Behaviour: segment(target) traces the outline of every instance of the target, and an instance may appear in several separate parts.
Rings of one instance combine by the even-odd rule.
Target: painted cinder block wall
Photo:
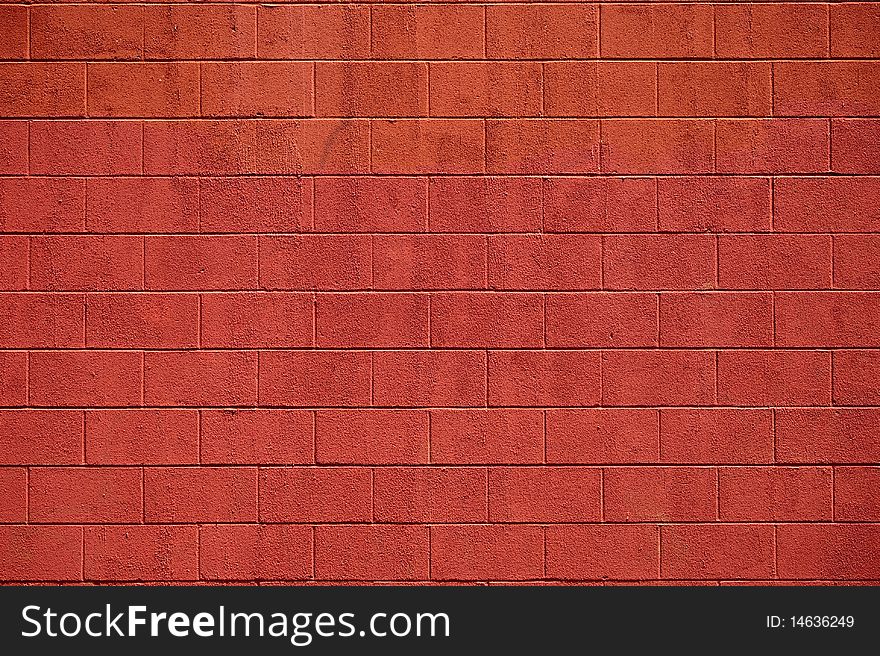
[[[583,3],[27,4],[2,0],[0,13],[0,582],[228,581],[243,582],[835,582],[880,580],[880,4],[868,2]]]

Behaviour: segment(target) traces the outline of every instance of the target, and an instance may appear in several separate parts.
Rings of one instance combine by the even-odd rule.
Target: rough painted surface
[[[617,582],[871,581],[880,574],[880,4],[801,2],[318,3],[24,4],[0,0],[0,423],[0,582],[322,582]]]

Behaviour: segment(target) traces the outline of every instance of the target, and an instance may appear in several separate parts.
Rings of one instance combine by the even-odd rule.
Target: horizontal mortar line
[[[545,294],[551,295],[646,294],[676,295],[693,294],[739,294],[804,293],[819,294],[842,293],[872,294],[880,291],[874,288],[783,288],[779,287],[757,288],[735,288],[731,287],[680,289],[654,289],[581,288],[564,289],[494,288],[381,288],[359,288],[335,289],[329,288],[264,287],[258,288],[204,289],[109,289],[54,289],[0,290],[2,295],[22,295],[73,294],[90,296],[114,294],[119,295],[157,295],[240,294],[313,294],[323,295],[404,294],[458,294],[505,295],[518,294],[522,295]],[[812,236],[816,233],[772,233],[781,236]],[[876,233],[834,233],[830,235],[815,234],[815,236],[839,236],[843,234],[866,234],[871,237]],[[653,236],[659,233],[640,233],[636,235],[621,234],[620,236]],[[66,237],[99,237],[107,235],[66,235]],[[564,236],[563,233],[544,233],[555,235]],[[609,237],[619,235],[604,233]],[[731,235],[736,236],[757,236],[753,235]],[[435,233],[430,236],[440,236]]]
[[[20,464],[0,463],[0,470],[7,468],[56,469],[60,468],[75,469],[213,469],[221,468],[260,469],[434,469],[475,469],[479,470],[513,468],[543,469],[548,468],[572,468],[597,470],[602,468],[653,469],[663,468],[676,469],[773,469],[870,467],[880,469],[880,463],[836,462],[832,463],[796,462],[714,463],[663,462],[621,463],[552,462],[548,463],[450,463],[434,461],[430,463],[347,463],[328,462],[324,463],[208,462],[200,463],[96,463]]]
[[[379,179],[384,180],[402,180],[428,183],[449,178],[463,178],[471,180],[488,180],[501,179],[536,183],[546,181],[587,179],[652,181],[697,178],[710,180],[733,179],[768,181],[787,178],[817,180],[856,178],[880,179],[880,175],[868,173],[857,174],[836,172],[814,173],[667,173],[551,173],[509,174],[484,172],[455,174],[371,173],[306,174],[290,173],[188,174],[142,174],[98,175],[41,173],[37,174],[0,174],[0,180],[25,182],[32,179],[43,181],[107,182],[111,181],[142,182],[158,181],[215,182],[245,179],[295,180],[299,181]],[[136,232],[121,230],[99,230],[86,227],[82,230],[0,230],[0,234],[118,234],[147,235],[262,234],[269,235],[334,234],[330,231],[303,227],[299,231],[279,230],[271,233],[264,230],[218,229],[197,232],[189,230],[170,232],[163,230]],[[477,232],[458,229],[429,228],[424,230],[363,230],[335,231],[335,234],[516,234],[571,233],[599,233],[598,230],[559,229],[490,231]],[[724,229],[712,231],[682,228],[678,229],[625,230],[620,232],[647,234],[685,232],[691,231],[706,234],[769,234],[774,230],[742,230]],[[791,230],[796,233],[819,234],[824,231]],[[436,209],[428,214],[429,218],[439,214]],[[323,191],[316,196],[323,198]]]
[[[406,521],[385,521],[377,522],[353,520],[317,523],[308,520],[296,521],[280,520],[243,522],[239,520],[221,520],[215,521],[195,520],[188,522],[148,522],[136,524],[110,521],[81,521],[69,523],[47,522],[30,522],[25,526],[36,527],[59,527],[63,526],[102,527],[128,527],[179,526],[183,527],[209,525],[214,526],[272,526],[276,525],[291,526],[326,526],[330,527],[349,526],[427,526],[445,527],[450,526],[470,527],[479,526],[632,526],[794,526],[810,525],[825,526],[843,525],[874,526],[875,522],[854,520],[850,521],[812,520],[779,521],[773,520],[713,521],[709,520],[675,521],[656,520],[622,521],[534,521],[484,520],[444,522]],[[0,524],[0,526],[21,526],[21,524]]]
[[[880,178],[880,168],[878,171],[862,172],[807,171],[803,172],[683,172],[668,173],[654,172],[620,172],[614,171],[574,172],[570,173],[560,172],[532,173],[485,171],[445,172],[357,172],[309,173],[287,172],[230,173],[216,172],[194,173],[190,172],[170,173],[164,172],[137,174],[128,173],[114,174],[52,173],[10,174],[0,175],[0,179],[17,178],[56,178],[99,179],[122,178],[128,179],[175,178],[241,178],[258,177],[329,178],[387,177],[391,178],[412,177],[447,178],[553,178],[557,179],[618,177],[623,178],[669,178],[710,177],[714,178],[771,177],[776,179],[791,178],[823,179],[840,178]]]
[[[56,290],[12,290],[0,291],[0,295],[20,296],[73,295],[85,295],[89,297],[113,295],[127,296],[148,295],[228,295],[232,294],[255,295],[286,294],[290,295],[317,294],[321,296],[339,295],[454,295],[535,295],[544,294],[550,296],[582,295],[660,295],[667,296],[688,294],[692,295],[721,294],[731,295],[788,294],[852,294],[869,295],[878,293],[878,289],[849,289],[845,288],[799,289],[777,288],[760,289],[750,288],[741,289],[729,288],[693,289],[689,290],[590,288],[562,290],[522,289],[488,289],[484,288],[462,289],[427,288],[413,289],[379,289],[359,288],[342,290],[277,287],[279,288],[207,290],[88,290],[76,289]],[[843,345],[839,346],[820,344],[798,346],[793,344],[787,348],[827,349],[832,348],[850,348],[854,346]],[[78,347],[18,347],[22,350],[52,350],[56,348],[77,348],[81,350],[97,348],[85,345]],[[302,345],[286,347],[246,347],[260,350],[314,348],[315,346]],[[719,348],[742,348],[734,346],[699,346],[700,349]],[[626,346],[588,346],[584,348],[626,348]],[[481,349],[487,346],[460,346],[455,348]],[[119,348],[147,348],[162,351],[162,347],[114,347]],[[214,349],[191,346],[181,348],[204,350]],[[507,348],[544,348],[539,345]],[[360,347],[369,350],[386,348],[380,347]],[[423,347],[399,347],[404,348],[432,348],[427,345]],[[651,348],[650,345],[637,348]]]
[[[48,180],[106,181],[115,180],[135,181],[140,180],[184,180],[193,182],[200,181],[236,180],[242,178],[260,178],[308,180],[373,178],[380,179],[400,179],[424,181],[450,178],[526,180],[531,181],[547,180],[596,179],[632,179],[643,180],[689,178],[718,179],[728,178],[765,180],[790,178],[816,180],[843,178],[868,178],[880,180],[880,173],[824,171],[792,172],[680,172],[673,173],[653,172],[636,173],[607,171],[599,172],[536,172],[532,173],[474,172],[439,172],[421,173],[403,172],[399,173],[377,172],[302,173],[290,171],[286,172],[252,173],[248,172],[228,173],[121,173],[117,174],[97,173],[16,173],[0,174],[0,180],[18,180],[25,181],[29,179]]]
[[[518,346],[485,344],[444,346],[427,344],[406,346],[384,345],[373,346],[367,345],[342,346],[322,345],[286,346],[140,346],[109,346],[97,345],[62,347],[31,346],[0,347],[2,352],[43,353],[95,353],[118,352],[143,353],[195,353],[252,352],[274,354],[311,352],[316,353],[348,352],[353,353],[431,353],[452,351],[480,353],[488,352],[493,353],[542,352],[599,353],[636,351],[643,352],[684,351],[694,352],[761,351],[793,351],[826,352],[841,350],[880,350],[880,344],[839,346],[834,345],[800,346],[751,345],[747,346],[703,345],[686,344],[680,345],[655,344],[602,346],[577,344],[553,346],[528,345]],[[654,317],[653,307],[647,314]]]
[[[868,405],[864,404],[843,406],[823,405],[760,406],[754,405],[594,405],[572,406],[528,405],[454,405],[442,406],[420,405],[351,405],[329,406],[253,403],[251,404],[210,406],[206,405],[153,405],[147,404],[139,406],[123,405],[94,406],[70,405],[34,405],[22,406],[8,405],[0,406],[0,410],[21,411],[61,411],[134,410],[223,410],[237,411],[269,409],[292,410],[322,410],[333,411],[356,410],[431,410],[435,411],[456,410],[552,410],[691,410],[695,411],[726,410],[800,411],[807,410],[845,411],[852,410],[877,410],[880,405]]]
[[[571,526],[634,525],[644,525],[660,527],[697,526],[800,526],[828,526],[843,525],[880,526],[877,520],[848,521],[844,522],[837,520],[752,520],[736,521],[724,520],[720,521],[708,520],[680,521],[659,520],[602,522],[596,521],[498,521],[492,520],[440,522],[428,520],[403,522],[346,520],[335,522],[309,520],[297,521],[222,521],[203,520],[190,522],[168,521],[139,523],[103,522],[78,522],[16,523],[0,524],[0,526],[49,528],[54,527],[81,527],[88,528],[104,526],[157,527],[230,526],[290,525],[324,527],[356,526],[360,528],[367,526],[383,527],[388,526],[421,526],[426,528],[463,527],[510,525],[541,527]]]
[[[15,122],[29,122],[52,123],[64,122],[91,123],[111,122],[122,123],[128,122],[165,124],[178,123],[218,123],[229,122],[300,123],[328,121],[341,122],[383,122],[424,121],[467,122],[487,121],[491,122],[578,121],[621,121],[640,122],[663,121],[764,121],[783,122],[794,119],[837,120],[876,120],[880,115],[879,109],[877,114],[815,115],[806,114],[798,115],[765,114],[757,115],[650,115],[633,116],[611,115],[550,116],[532,115],[500,115],[438,116],[434,115],[354,116],[295,116],[287,115],[271,116],[249,115],[201,116],[100,116],[76,114],[47,116],[34,115],[28,116],[0,116],[0,120]]]
[[[855,174],[828,170],[801,173],[789,172],[740,172],[643,173],[586,172],[582,173],[549,172],[515,173],[480,172],[476,173],[392,173],[380,172],[302,173],[298,172],[262,173],[239,172],[233,173],[20,173],[0,173],[0,179],[15,180],[26,180],[30,178],[45,180],[57,179],[92,180],[185,180],[195,182],[237,179],[243,177],[276,178],[295,178],[301,180],[331,178],[354,179],[368,177],[429,181],[433,178],[457,177],[488,178],[500,177],[508,179],[542,180],[567,179],[574,177],[593,178],[597,177],[647,180],[666,177],[692,177],[715,178],[731,177],[766,180],[775,178],[795,176],[813,179],[832,177],[851,177],[857,175],[880,178],[880,172],[872,174]]]
[[[859,579],[850,577],[834,579],[760,578],[728,579],[706,578],[673,578],[667,577],[619,579],[573,577],[569,578],[551,577],[511,579],[461,578],[423,578],[417,577],[397,579],[309,578],[262,579],[257,577],[245,579],[216,579],[212,578],[192,579],[155,579],[142,577],[133,579],[123,578],[37,579],[0,579],[0,585],[20,585],[27,583],[70,586],[115,585],[123,584],[168,586],[175,585],[221,586],[232,584],[245,584],[266,587],[281,587],[306,584],[322,586],[345,585],[398,586],[408,584],[423,584],[431,586],[464,585],[475,587],[490,587],[512,585],[523,587],[549,583],[575,586],[587,584],[596,587],[632,586],[653,587],[657,583],[697,582],[710,587],[757,583],[789,583],[801,585],[831,585],[843,583],[868,584],[877,584],[878,578]]]
[[[573,176],[588,178],[599,177],[648,180],[658,177],[692,177],[719,178],[733,176],[752,179],[767,180],[780,176],[796,175],[800,177],[815,178],[853,176],[850,174],[828,171],[796,174],[788,173],[657,173],[516,173],[503,174],[486,172],[469,174],[427,173],[300,173],[293,172],[275,173],[243,173],[221,174],[201,173],[197,174],[149,173],[92,174],[72,173],[57,174],[49,173],[8,173],[0,174],[0,179],[24,181],[31,178],[43,180],[97,180],[101,181],[116,180],[134,181],[141,180],[167,180],[206,181],[231,180],[243,177],[249,177],[309,180],[328,178],[354,179],[368,177],[428,181],[434,178],[455,177],[522,179],[532,181],[560,179],[569,179]],[[863,174],[880,179],[880,174]]]
[[[316,578],[299,578],[265,579],[255,577],[244,579],[217,579],[211,578],[193,579],[111,578],[57,579],[0,579],[1,585],[20,585],[27,583],[70,586],[113,585],[123,584],[168,586],[179,585],[220,586],[232,584],[245,584],[266,587],[280,587],[307,584],[335,586],[344,585],[398,586],[406,584],[447,585],[465,585],[475,587],[488,587],[514,585],[521,587],[549,583],[576,586],[586,584],[598,587],[629,586],[654,587],[655,583],[699,582],[710,587],[757,583],[789,583],[803,585],[819,584],[823,585],[844,583],[867,584],[877,584],[878,578],[859,579],[850,577],[834,579],[760,578],[729,579],[705,578],[692,578],[688,579],[667,577],[619,579],[573,577],[569,578],[551,577],[511,579],[500,579],[423,578],[417,577],[396,579]]]
[[[216,116],[194,115],[190,116],[182,115],[159,117],[129,116],[114,116],[100,117],[93,114],[87,117],[79,115],[48,117],[32,117],[0,118],[5,121],[20,120],[46,122],[63,122],[142,121],[147,123],[196,122],[242,121],[281,121],[292,122],[315,121],[385,121],[389,122],[404,121],[492,121],[496,122],[513,121],[596,121],[600,120],[627,121],[674,121],[689,120],[749,121],[822,120],[856,120],[875,121],[880,116],[880,111],[876,114],[822,116],[818,115],[782,115],[777,114],[729,115],[712,114],[700,115],[654,115],[648,116],[596,115],[561,115],[555,116],[534,114],[476,115],[444,115],[440,114],[422,115],[398,115],[382,117],[367,115],[328,115],[294,116],[288,115],[268,117],[256,115],[230,115]]]
[[[306,239],[310,237],[392,238],[433,237],[533,238],[556,237],[670,237],[714,236],[735,238],[744,237],[804,237],[829,238],[847,236],[878,236],[879,230],[868,232],[708,232],[704,231],[648,232],[580,232],[576,231],[548,232],[384,232],[369,233],[349,232],[250,233],[125,233],[103,232],[63,233],[0,232],[0,237],[50,240],[113,237],[137,239],[144,238],[164,239],[181,237],[187,239],[212,238],[261,238]],[[210,293],[283,291],[317,293],[402,292],[470,292],[474,291],[505,292],[530,292],[553,293],[601,291],[614,292],[648,291],[674,293],[717,291],[746,292],[797,291],[810,292],[833,291],[876,291],[875,288],[821,287],[728,287],[681,289],[651,289],[639,290],[608,287],[560,289],[525,288],[426,288],[388,289],[363,288],[331,289],[268,287],[257,288],[217,289],[161,288],[128,290],[124,289],[58,288],[4,289],[0,293],[114,293]]]
[[[511,0],[507,1],[463,0],[457,2],[424,0],[416,4],[451,7],[471,6],[550,5],[584,5],[595,6],[621,4],[689,4],[731,6],[717,0],[596,0],[580,2],[569,0]],[[411,6],[413,3],[400,0],[348,0],[334,2],[326,0],[274,0],[271,5],[289,6],[304,5],[324,5],[359,6],[363,7],[392,5]],[[828,0],[744,0],[741,4],[837,4]],[[192,4],[178,0],[167,2],[134,2],[130,0],[123,0],[114,4],[153,7],[169,5],[180,6],[192,6]],[[13,4],[32,6],[57,7],[57,4],[43,1],[15,0]],[[63,6],[92,6],[103,2],[85,2],[81,0],[67,3]],[[227,2],[209,1],[198,6],[229,7]],[[250,6],[259,6],[268,3],[251,0],[244,0],[235,4]],[[850,2],[858,2],[861,0],[850,0]]]
[[[479,353],[487,350],[492,353],[546,352],[551,353],[592,353],[629,352],[710,352],[800,352],[829,353],[835,351],[860,350],[880,350],[880,343],[868,346],[775,346],[771,344],[754,346],[707,346],[679,345],[583,346],[579,345],[559,346],[495,346],[486,344],[454,346],[423,345],[399,347],[341,346],[292,346],[288,347],[226,346],[110,346],[98,345],[82,347],[10,347],[0,346],[0,353],[105,353],[109,352],[158,354],[179,353],[303,353],[425,353],[454,352]]]
[[[683,55],[676,57],[659,55],[654,56],[615,55],[600,53],[590,56],[562,56],[558,54],[517,56],[509,53],[498,53],[492,56],[452,56],[418,57],[395,55],[375,55],[346,58],[332,57],[323,58],[300,56],[289,56],[268,57],[256,55],[199,57],[189,53],[179,57],[149,56],[106,57],[97,52],[79,56],[53,56],[47,53],[41,56],[0,60],[0,64],[51,63],[113,65],[182,63],[191,64],[223,64],[256,63],[264,64],[303,63],[333,64],[382,63],[428,64],[433,63],[563,63],[567,62],[590,63],[622,62],[649,63],[757,63],[765,64],[782,63],[805,63],[880,62],[880,57],[873,55],[853,55],[845,56],[828,54],[795,56],[716,56]],[[739,7],[758,3],[748,0],[744,2],[713,3],[718,6]],[[559,4],[570,7],[585,4],[561,0]],[[426,2],[415,6],[439,7],[439,3]],[[168,2],[143,5],[147,7],[167,6]],[[344,3],[337,2],[323,2],[323,5],[338,6]],[[669,2],[673,4],[688,6],[694,2]],[[698,2],[712,8],[713,2]],[[84,6],[106,6],[104,2]],[[645,5],[657,5],[656,1],[647,1]],[[460,7],[464,3],[454,3],[449,7]],[[778,4],[779,0],[766,2],[766,4]],[[126,3],[112,2],[113,7]],[[57,3],[45,6],[57,8]],[[802,2],[790,2],[790,4],[805,4]],[[229,3],[217,7],[233,6]],[[236,1],[235,6],[245,5]],[[64,7],[74,6],[65,2]],[[393,4],[381,1],[381,5]],[[414,4],[403,4],[409,8]],[[620,4],[639,4],[624,2]],[[190,3],[182,6],[194,6]]]
[[[453,178],[486,179],[501,178],[511,180],[539,180],[606,179],[636,179],[640,180],[694,178],[724,179],[725,178],[770,180],[791,178],[814,180],[858,178],[880,179],[880,173],[855,173],[828,171],[822,172],[752,172],[746,173],[720,172],[666,173],[651,172],[645,173],[619,173],[607,171],[568,173],[553,172],[543,173],[509,173],[487,172],[452,173],[395,173],[375,172],[347,173],[299,173],[293,172],[271,173],[191,173],[99,174],[63,173],[0,174],[0,180],[26,180],[30,179],[49,180],[97,180],[101,181],[118,180],[134,181],[139,180],[178,180],[197,181],[236,180],[240,178],[262,178],[285,179],[292,178],[300,180],[377,178],[425,180]],[[372,232],[352,233],[343,234],[375,234]],[[64,233],[44,232],[39,234],[66,234]],[[131,233],[138,235],[163,233]],[[217,234],[241,234],[233,232]],[[88,234],[80,232],[67,234]]]
[[[0,117],[3,121],[71,122],[142,121],[148,123],[240,121],[275,121],[296,122],[329,120],[338,121],[380,121],[385,122],[426,120],[443,121],[560,121],[595,121],[602,120],[627,121],[690,120],[754,121],[765,120],[779,121],[792,120],[877,120],[878,114],[842,115],[784,115],[774,114],[727,115],[717,114],[691,115],[587,115],[542,115],[538,114],[468,115],[445,115],[441,114],[377,116],[373,115],[315,115],[303,116],[291,115],[265,116],[244,114],[209,116],[202,115],[136,116],[89,116],[77,115],[46,117]]]
[[[599,236],[707,236],[732,237],[755,236],[814,236],[875,235],[880,233],[880,223],[876,230],[867,232],[847,231],[762,231],[746,230],[712,231],[693,229],[637,231],[633,230],[591,230],[525,231],[521,230],[501,231],[468,231],[464,230],[436,231],[390,231],[380,230],[368,232],[324,231],[319,230],[294,232],[286,231],[271,232],[259,231],[249,232],[245,231],[221,232],[214,231],[198,232],[183,231],[179,232],[158,231],[154,232],[100,231],[67,232],[13,231],[0,231],[0,236],[28,237],[50,239],[57,238],[106,237],[153,238],[186,237],[190,238],[213,237],[226,238],[233,237],[292,238],[315,237],[349,237],[365,239],[371,237],[409,237],[428,236],[453,238],[466,236],[477,237],[517,237],[572,236],[592,235]],[[566,212],[569,217],[577,212]],[[36,290],[19,290],[24,291],[40,291]]]
[[[598,0],[580,2],[569,0],[512,0],[508,1],[464,0],[457,2],[441,1],[436,3],[429,0],[418,3],[433,6],[455,7],[468,6],[553,5],[584,5],[595,6],[621,4],[694,4],[710,6],[717,3],[721,6],[730,6],[716,0]],[[271,5],[289,6],[304,5],[334,5],[367,7],[372,6],[397,5],[410,6],[414,3],[408,3],[401,0],[353,0],[333,3],[327,0],[275,0]],[[836,4],[827,0],[746,0],[738,4]],[[188,6],[192,4],[176,0],[168,2],[135,2],[123,0],[114,4],[154,7],[167,5]],[[13,3],[22,5],[56,7],[56,4],[43,1],[20,0]],[[230,4],[211,0],[205,3],[199,3],[199,6],[224,7]],[[92,6],[100,3],[79,1],[66,3],[64,6]],[[251,0],[245,0],[235,3],[248,6],[267,4]],[[849,0],[857,3],[861,0]]]

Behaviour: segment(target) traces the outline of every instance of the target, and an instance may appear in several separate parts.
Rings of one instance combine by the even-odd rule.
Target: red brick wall
[[[1,581],[686,581],[684,582],[880,580],[880,200],[880,3],[771,3],[237,4],[15,4],[0,4],[0,553]]]

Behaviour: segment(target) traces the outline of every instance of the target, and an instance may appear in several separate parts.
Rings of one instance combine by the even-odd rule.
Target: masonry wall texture
[[[681,582],[688,583],[877,581],[880,573],[880,3],[769,2],[223,3],[23,3],[0,2],[0,582]]]

